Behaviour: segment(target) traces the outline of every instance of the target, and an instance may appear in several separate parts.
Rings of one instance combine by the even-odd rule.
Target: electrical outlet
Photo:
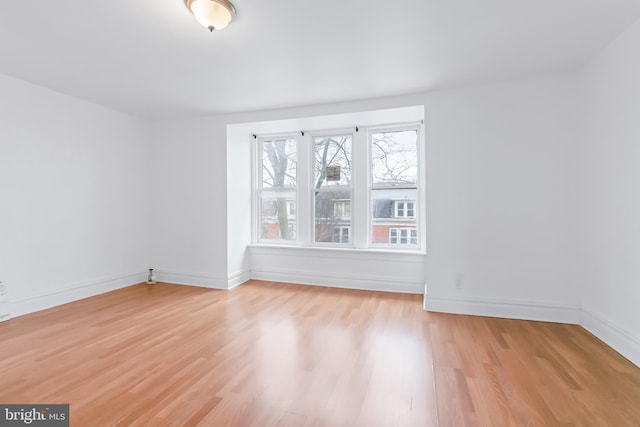
[[[461,273],[457,273],[454,277],[455,288],[458,289],[462,289],[464,285],[464,275]]]

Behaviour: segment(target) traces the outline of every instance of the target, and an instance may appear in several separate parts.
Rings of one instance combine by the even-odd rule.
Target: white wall
[[[13,316],[52,306],[144,280],[144,271],[148,265],[147,251],[149,210],[148,177],[149,128],[146,122],[0,74],[0,281],[6,282]]]
[[[427,124],[427,275],[428,293],[425,306],[430,310],[570,322],[578,322],[575,272],[577,267],[575,211],[577,168],[575,159],[576,135],[576,101],[577,87],[574,75],[570,73],[544,78],[480,86],[435,93],[425,97]],[[460,288],[456,287],[456,277],[461,277]]]
[[[227,156],[225,124],[213,117],[158,122],[153,124],[151,134],[153,145],[150,151],[151,167],[151,219],[152,228],[151,263],[157,270],[157,278],[162,281],[218,288],[227,288],[227,196],[226,192]]]
[[[584,163],[581,205],[582,244],[584,259],[584,274],[581,278],[580,295],[585,314],[584,325],[640,366],[640,233],[640,54],[640,20],[588,63],[583,72],[584,116],[581,122],[584,138],[582,155]]]

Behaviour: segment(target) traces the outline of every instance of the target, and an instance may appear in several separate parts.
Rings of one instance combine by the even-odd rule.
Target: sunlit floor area
[[[421,296],[250,281],[229,292],[168,284],[138,285],[0,323],[0,403],[70,403],[71,426],[368,426],[541,426],[636,425],[640,419],[640,370],[579,326],[430,313],[423,311]]]

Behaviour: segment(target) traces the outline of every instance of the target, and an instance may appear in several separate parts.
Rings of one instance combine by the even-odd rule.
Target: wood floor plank
[[[547,426],[640,426],[640,370],[579,326],[424,312],[421,296],[351,290],[251,281],[228,292],[169,284],[137,285],[0,323],[0,403],[70,403],[72,426],[299,426],[304,427]]]

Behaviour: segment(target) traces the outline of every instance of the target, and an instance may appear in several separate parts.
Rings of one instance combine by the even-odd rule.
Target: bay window
[[[354,248],[420,249],[424,247],[421,236],[423,196],[420,167],[421,123],[405,125],[355,127],[350,129],[307,132],[299,132],[294,136],[256,137],[255,153],[256,177],[255,241],[259,243],[281,243],[298,246],[320,246]]]

